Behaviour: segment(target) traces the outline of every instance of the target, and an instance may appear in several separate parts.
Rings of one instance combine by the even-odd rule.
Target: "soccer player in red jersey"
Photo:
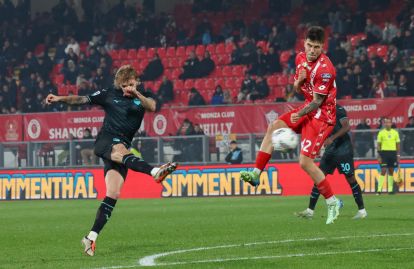
[[[296,70],[293,87],[297,92],[301,92],[305,97],[305,103],[300,107],[282,115],[281,117],[269,125],[256,159],[255,168],[251,171],[241,171],[241,179],[255,186],[260,184],[260,175],[263,170],[270,159],[273,148],[271,140],[272,134],[275,130],[282,128],[290,128],[302,135],[301,148],[299,163],[302,169],[311,177],[321,194],[325,197],[328,208],[328,216],[326,224],[332,224],[338,216],[341,203],[333,194],[331,187],[324,174],[314,162],[314,159],[318,154],[325,141],[332,131],[336,121],[336,85],[335,81],[336,73],[334,66],[326,55],[322,53],[325,36],[323,27],[313,26],[308,29],[305,41],[304,42],[305,52],[300,52],[296,57]]]

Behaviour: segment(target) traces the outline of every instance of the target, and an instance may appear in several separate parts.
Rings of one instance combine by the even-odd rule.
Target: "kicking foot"
[[[306,209],[305,210],[300,212],[296,212],[294,213],[295,215],[296,216],[300,218],[308,219],[312,219],[313,217],[313,212],[309,211],[311,210]]]
[[[242,171],[240,172],[241,178],[242,180],[249,183],[250,184],[255,187],[259,185],[260,183],[259,175],[253,171]]]
[[[155,175],[154,178],[157,183],[161,183],[166,177],[177,169],[178,165],[176,162],[169,162],[165,164],[161,166],[160,166],[158,171]]]
[[[84,247],[85,248],[84,252],[85,254],[90,256],[94,256],[95,248],[96,246],[95,241],[93,241],[89,239],[85,236],[86,237],[82,238],[81,243]]]
[[[342,206],[342,201],[338,199],[336,199],[333,203],[329,204],[328,205],[328,217],[326,223],[327,224],[333,224],[336,219],[338,218],[339,214],[339,210]]]

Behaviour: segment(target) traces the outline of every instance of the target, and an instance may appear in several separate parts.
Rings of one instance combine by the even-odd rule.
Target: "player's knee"
[[[116,200],[119,199],[120,195],[120,191],[107,191],[106,196]]]
[[[302,169],[306,171],[310,170],[311,166],[311,164],[308,160],[304,158],[300,158],[299,160],[299,164]]]
[[[273,122],[268,125],[267,133],[268,131],[268,133],[272,133],[277,129],[279,129],[285,127],[286,124],[282,121],[281,120],[277,120]]]

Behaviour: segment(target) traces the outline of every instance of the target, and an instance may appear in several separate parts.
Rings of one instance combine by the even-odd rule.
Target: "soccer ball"
[[[297,147],[299,140],[298,136],[292,129],[288,128],[282,128],[275,130],[272,134],[272,143],[274,150],[279,151],[285,152],[289,150],[294,149]]]

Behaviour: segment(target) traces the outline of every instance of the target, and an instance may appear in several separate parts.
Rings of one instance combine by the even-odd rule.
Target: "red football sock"
[[[322,194],[326,200],[327,199],[332,198],[333,194],[331,187],[329,183],[325,178],[324,180],[320,182],[317,186],[318,189],[321,195]]]
[[[262,171],[265,167],[266,165],[269,161],[271,157],[271,154],[261,151],[259,151],[256,159],[256,163],[255,168],[256,168]]]

